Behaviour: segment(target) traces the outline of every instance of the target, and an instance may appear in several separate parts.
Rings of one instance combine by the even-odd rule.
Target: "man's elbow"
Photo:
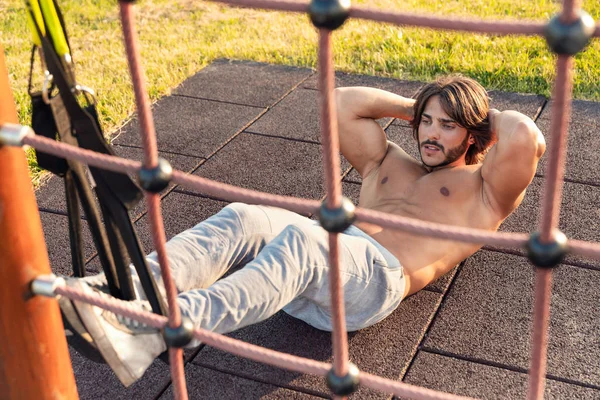
[[[347,102],[347,97],[348,97],[346,88],[335,88],[333,92],[336,109],[338,117],[343,116],[348,112],[349,108]]]
[[[537,157],[538,159],[542,157],[542,156],[545,152],[546,148],[546,142],[544,137],[541,131],[538,128],[537,137],[537,145],[538,143],[537,152]]]
[[[533,120],[526,120],[518,123],[512,138],[515,147],[519,149],[522,152],[532,153],[538,159],[544,154],[546,147],[545,139],[542,133]]]

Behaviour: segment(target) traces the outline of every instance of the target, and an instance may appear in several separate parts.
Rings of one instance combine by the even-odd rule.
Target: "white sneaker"
[[[63,319],[63,323],[68,343],[79,353],[92,361],[99,363],[105,363],[104,359],[98,350],[93,340],[90,336],[72,302],[69,298],[59,296],[58,301]],[[96,275],[80,278],[97,291],[109,293],[108,284],[104,273]]]
[[[167,349],[166,345],[160,330],[131,319],[80,301],[73,301],[76,310],[87,332],[104,359],[113,370],[119,379],[125,386],[129,386],[143,375],[146,370],[152,363],[154,359]],[[68,286],[79,289],[85,292],[108,296],[102,292],[93,289],[84,279],[66,279]],[[136,300],[129,303],[145,311],[151,310],[148,302]]]

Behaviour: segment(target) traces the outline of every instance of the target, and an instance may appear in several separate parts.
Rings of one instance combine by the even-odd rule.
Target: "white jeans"
[[[179,291],[178,302],[184,315],[190,317],[196,326],[219,333],[226,333],[266,319],[281,310],[319,329],[331,331],[332,327],[328,269],[328,233],[315,221],[286,210],[270,207],[232,203],[215,215],[176,236],[167,243],[167,251],[172,273]],[[377,323],[393,312],[402,300],[405,287],[403,269],[397,259],[386,249],[358,228],[353,226],[340,235],[340,259],[347,327],[350,332]],[[147,258],[159,287],[165,294],[155,253],[151,253]],[[230,269],[242,266],[237,271],[220,280]],[[134,273],[136,287],[141,287]]]

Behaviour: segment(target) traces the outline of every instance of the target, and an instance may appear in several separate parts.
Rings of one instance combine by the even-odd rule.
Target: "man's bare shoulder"
[[[507,216],[514,211],[523,199],[526,189],[532,181],[536,171],[539,160],[544,153],[546,145],[542,132],[530,118],[518,112],[509,110],[502,112],[498,112],[494,114],[492,127],[496,132],[498,139],[497,143],[491,148],[483,162],[481,173],[484,184],[484,194],[495,211],[501,215]]]
[[[386,154],[380,165],[377,169],[378,171],[385,170],[389,168],[400,168],[402,172],[412,171],[419,174],[426,173],[426,171],[423,167],[421,162],[420,162],[410,155],[402,148],[398,145],[392,142],[388,141],[388,146]]]

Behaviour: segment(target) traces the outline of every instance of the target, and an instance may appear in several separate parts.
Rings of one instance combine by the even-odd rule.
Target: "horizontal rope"
[[[429,16],[410,13],[391,12],[364,7],[351,7],[349,14],[350,18],[369,20],[400,25],[414,26],[427,28],[500,35],[543,35],[547,22],[527,21],[500,21],[453,17],[443,17]],[[234,6],[246,7],[289,12],[308,13],[309,3],[286,0],[209,0]],[[594,36],[600,37],[600,23],[596,28]]]
[[[397,216],[358,207],[355,212],[357,220],[369,222],[384,227],[401,230],[420,235],[476,243],[497,245],[503,247],[523,247],[529,238],[529,234],[521,233],[493,232],[481,230],[420,221],[412,218]],[[173,175],[173,182],[189,188],[195,188],[207,194],[216,196],[229,201],[242,201],[252,204],[263,204],[278,207],[305,214],[317,213],[321,203],[315,200],[298,199],[293,197],[269,194],[222,183],[174,170]],[[105,168],[113,171],[132,174],[136,174],[141,168],[141,162],[124,159],[118,157],[98,153],[62,143],[30,133],[23,139],[23,143],[31,146],[41,151],[61,157],[71,158],[93,166]],[[574,240],[569,240],[569,246],[571,253],[578,254],[600,260],[600,244]]]
[[[253,360],[293,371],[321,376],[325,376],[331,368],[331,364],[317,361],[280,352],[247,343],[202,329],[198,328],[194,330],[194,337],[207,345]],[[78,300],[110,311],[141,322],[149,326],[159,329],[164,328],[168,322],[167,317],[141,310],[132,303],[103,295],[86,292],[63,285],[56,286],[55,293],[73,300]],[[400,396],[426,400],[468,400],[471,398],[458,396],[423,388],[375,376],[361,371],[359,377],[361,385]]]
[[[387,213],[359,208],[355,210],[356,220],[373,223],[380,226],[400,230],[419,235],[480,244],[489,244],[506,247],[516,247],[523,246],[528,239],[528,235],[523,233],[503,233],[477,229],[453,226],[429,222],[425,222],[412,218],[392,215]],[[283,208],[304,214],[317,213],[321,203],[317,201],[277,195],[241,188],[174,170],[172,182],[230,201],[241,201],[251,204],[263,204]],[[118,172],[135,174],[141,169],[141,163],[112,156],[98,153],[62,143],[30,133],[22,142],[41,151],[61,157],[71,158],[90,165]]]
[[[363,8],[353,7],[350,11],[350,17],[376,21],[390,23],[397,25],[407,25],[427,28],[490,34],[499,35],[543,35],[546,22],[514,21],[499,21],[481,20],[466,18],[426,16],[408,13],[396,13],[367,8]]]
[[[436,17],[404,13],[396,13],[366,8],[352,7],[348,17],[403,25],[500,35],[518,34],[523,35],[543,35],[546,23],[522,21],[488,21],[475,19]],[[385,227],[402,230],[415,234],[450,240],[512,247],[523,246],[529,238],[526,234],[501,233],[430,223],[359,208],[356,212],[357,219]],[[196,330],[193,335],[202,342],[238,355],[276,366],[301,372],[325,376],[331,365],[278,352],[245,343],[203,330]],[[172,181],[225,199],[272,205],[303,213],[315,213],[320,203],[243,189],[175,171]],[[533,362],[530,375],[530,398],[536,398],[542,394],[545,371],[545,339],[550,291],[550,272],[539,270],[537,276],[545,275],[544,279],[537,279],[536,296]],[[91,165],[105,168],[111,164],[114,171],[133,173],[138,172],[142,164],[99,154],[79,149],[62,149],[63,154],[53,153],[50,149],[60,149],[63,145],[55,142],[35,145],[37,138],[31,135],[25,138],[24,142],[48,153],[78,159]],[[85,294],[68,287],[58,287],[56,292],[72,298],[76,298],[133,318],[159,328],[165,327],[168,318],[134,309],[131,305],[118,300]],[[433,391],[396,382],[361,372],[360,377],[362,385],[400,396],[421,399],[463,399],[467,398]],[[556,179],[548,179],[546,185],[554,200],[546,201],[543,208],[546,214],[553,212],[554,218],[545,218],[542,224],[542,233],[546,239],[552,227],[556,226],[559,206],[555,204],[561,193],[560,189],[562,168],[561,158],[555,155],[551,158],[561,164]],[[232,5],[307,13],[309,4],[282,0],[217,0]],[[130,59],[138,103],[138,109],[143,127],[145,119],[151,123],[149,106],[140,107],[139,99],[147,95],[142,84],[143,80],[133,73],[137,64]],[[154,166],[157,154],[155,138],[152,130],[145,127],[143,138],[147,164]],[[346,370],[346,341],[337,328],[338,333],[343,340],[334,341],[334,351],[337,370]],[[569,241],[571,250],[600,259],[600,246],[578,241]],[[174,392],[180,393],[187,399],[182,368],[174,368],[172,376],[180,378]],[[339,190],[333,187],[340,182],[326,179],[329,203],[338,202]],[[149,204],[154,230],[161,227],[160,208]],[[563,15],[570,18],[574,17],[575,1],[564,0]],[[566,136],[566,129],[553,121],[553,130],[557,130]],[[164,238],[154,242],[160,254],[164,244]],[[170,307],[174,302],[175,291],[168,290]],[[334,325],[341,325],[342,315],[334,319]],[[130,38],[127,48],[131,50],[136,41]],[[172,325],[179,319],[176,311],[172,317]],[[600,36],[600,24],[595,29],[594,36]],[[321,131],[330,133],[335,130],[328,126]],[[558,182],[559,188],[553,187],[549,181]],[[173,355],[172,362],[180,357],[170,350]],[[562,98],[570,104],[570,99],[565,96],[556,96]],[[337,169],[330,165],[329,171],[333,170],[337,175]],[[334,297],[334,304],[339,306],[340,301]],[[326,101],[324,106],[331,107],[331,101]],[[330,61],[331,57],[327,52],[325,60]],[[564,83],[566,79],[557,79],[560,84]],[[167,268],[166,264],[161,261],[161,268]],[[335,253],[332,264],[337,265]],[[324,151],[330,147],[324,142]],[[166,282],[171,282],[167,273]],[[121,8],[130,9],[129,4]],[[332,292],[337,292],[334,285]]]

